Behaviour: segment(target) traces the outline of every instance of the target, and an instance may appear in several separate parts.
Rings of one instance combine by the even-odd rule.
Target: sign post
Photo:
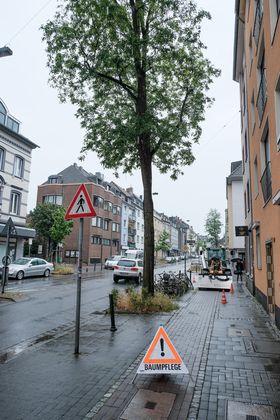
[[[9,252],[9,247],[10,237],[11,235],[15,235],[17,234],[16,229],[12,220],[10,216],[7,222],[3,229],[2,234],[6,234],[7,239],[6,240],[6,248],[5,255],[2,260],[3,265],[2,280],[2,294],[4,293],[5,287],[8,281],[8,265],[10,264],[11,260],[8,254]]]
[[[84,217],[95,217],[96,213],[94,209],[88,193],[84,184],[82,184],[77,191],[65,215],[65,219],[79,218],[79,252],[78,259],[77,282],[76,307],[75,341],[74,354],[79,354],[80,321],[81,301],[81,280],[82,276],[83,248],[83,221]]]

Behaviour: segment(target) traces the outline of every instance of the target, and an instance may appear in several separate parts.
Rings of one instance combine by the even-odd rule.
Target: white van
[[[144,251],[142,250],[134,249],[130,249],[125,252],[125,258],[132,259],[143,259],[144,257]]]

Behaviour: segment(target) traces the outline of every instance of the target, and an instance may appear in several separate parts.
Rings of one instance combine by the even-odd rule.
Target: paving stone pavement
[[[73,354],[73,326],[66,329],[65,334],[53,335],[51,339],[37,345],[4,364],[0,364],[0,420],[66,419],[70,420],[91,419],[114,420],[121,419],[123,413],[139,390],[148,390],[176,395],[168,420],[226,419],[226,411],[231,402],[263,404],[273,407],[276,419],[280,419],[280,334],[270,321],[269,317],[243,285],[235,285],[235,294],[226,294],[228,302],[225,306],[220,303],[220,293],[216,291],[191,291],[181,299],[181,309],[172,315],[116,315],[116,321],[118,329],[116,333],[109,332],[108,316],[93,314],[82,322],[80,344],[81,354],[77,359]],[[134,375],[159,325],[163,325],[189,371],[190,375]],[[129,420],[141,420],[136,415]]]
[[[235,294],[227,294],[228,303],[224,306],[220,302],[220,293],[216,291],[196,291],[189,302],[169,320],[165,327],[173,343],[190,371],[190,375],[138,375],[133,384],[131,383],[136,370],[145,353],[140,354],[125,376],[116,383],[116,390],[112,392],[89,412],[84,418],[113,420],[122,418],[122,414],[138,390],[142,389],[177,394],[168,420],[191,420],[195,419],[208,420],[220,420],[228,418],[227,407],[230,402],[235,401],[248,407],[268,406],[274,413],[270,418],[264,417],[252,417],[267,420],[280,419],[280,337],[279,332],[270,321],[269,317],[242,284],[235,285]],[[261,342],[266,344],[260,352],[256,345]],[[135,414],[130,420],[143,419]]]

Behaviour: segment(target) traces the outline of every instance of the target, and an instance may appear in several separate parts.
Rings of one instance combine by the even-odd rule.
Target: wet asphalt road
[[[18,292],[24,295],[24,300],[16,303],[12,302],[5,302],[0,304],[0,355],[8,349],[17,346],[19,352],[27,345],[38,340],[44,340],[44,335],[55,329],[56,333],[63,332],[72,327],[75,319],[76,293],[76,284],[75,275],[59,277],[25,279],[21,281],[10,280],[5,292],[11,291]],[[108,296],[114,287],[120,289],[126,289],[129,283],[121,281],[117,285],[113,283],[113,271],[104,270],[101,272],[95,272],[91,278],[82,279],[81,322],[94,312],[98,312],[103,311],[109,307],[109,301]],[[171,270],[178,271],[184,271],[184,262],[158,267],[154,273]],[[136,283],[131,282],[132,285]]]

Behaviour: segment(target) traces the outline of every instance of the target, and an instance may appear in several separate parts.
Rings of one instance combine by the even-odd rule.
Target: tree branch
[[[122,87],[135,101],[137,100],[137,96],[133,93],[134,88],[130,86],[125,83],[120,79],[116,79],[115,77],[108,75],[104,74],[93,69],[91,69],[96,75],[102,78],[109,80]]]

